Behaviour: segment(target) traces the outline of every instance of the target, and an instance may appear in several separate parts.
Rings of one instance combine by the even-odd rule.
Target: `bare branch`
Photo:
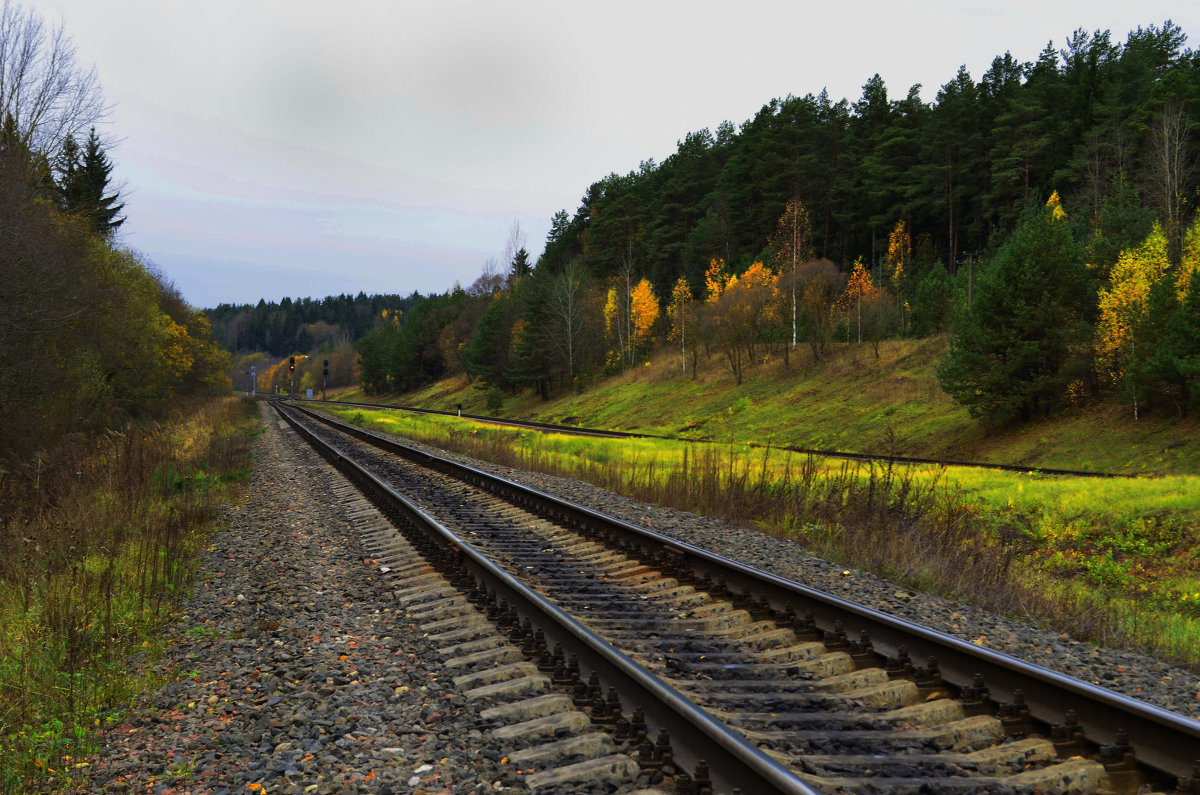
[[[84,69],[77,63],[75,46],[61,25],[48,30],[41,17],[11,0],[3,0],[0,10],[0,120],[11,114],[16,123],[21,142],[33,152],[52,159],[68,135],[78,136],[107,117],[111,107],[105,103],[94,67]]]

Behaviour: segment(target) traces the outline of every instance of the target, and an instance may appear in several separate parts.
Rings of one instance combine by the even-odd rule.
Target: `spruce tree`
[[[547,279],[534,277],[523,281],[516,296],[523,306],[519,317],[514,323],[510,342],[509,357],[505,377],[515,387],[535,389],[542,400],[548,400],[551,370],[546,353],[548,347],[543,337],[547,322],[546,317]]]
[[[506,388],[511,386],[506,376],[511,336],[510,302],[506,293],[499,293],[489,301],[476,327],[472,339],[463,350],[463,358],[468,374],[488,385]]]
[[[99,236],[107,237],[114,233],[125,221],[125,217],[117,217],[125,205],[116,203],[120,195],[115,191],[109,194],[111,174],[113,166],[103,149],[94,127],[90,131],[81,160],[74,170],[74,176],[60,186],[63,195],[76,204],[66,208],[85,219],[89,229]]]
[[[34,191],[35,196],[42,198],[52,198],[55,192],[51,167],[46,157],[31,149],[22,135],[14,116],[9,111],[0,125],[0,167],[8,169]]]
[[[1196,398],[1200,381],[1200,268],[1192,272],[1183,299],[1167,319],[1163,337],[1153,354],[1150,364],[1152,371],[1167,387],[1166,391],[1173,400],[1180,415],[1185,415]]]
[[[532,272],[532,267],[527,250],[522,246],[515,254],[511,264],[511,273],[514,280],[519,281],[529,276]]]
[[[59,207],[66,212],[74,214],[81,212],[82,196],[80,175],[81,163],[81,156],[79,148],[73,136],[67,135],[55,164],[55,170],[58,174],[57,184],[59,189]]]
[[[975,418],[996,422],[1030,419],[1035,413],[1049,413],[1065,389],[1067,378],[1063,371],[1075,347],[1087,339],[1089,331],[1086,319],[1093,298],[1080,246],[1076,242],[1055,194],[1045,208],[1032,207],[980,276],[974,302],[958,314],[953,323],[949,350],[936,369],[941,386]]]

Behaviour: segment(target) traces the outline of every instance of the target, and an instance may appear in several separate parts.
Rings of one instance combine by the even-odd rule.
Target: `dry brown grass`
[[[101,712],[128,697],[134,684],[124,666],[131,649],[161,645],[155,630],[190,584],[194,558],[216,506],[231,493],[225,484],[248,471],[248,412],[257,410],[247,402],[233,398],[188,404],[166,421],[91,437],[74,436],[34,459],[6,462],[0,482],[0,792],[20,792],[65,786],[63,757],[87,748],[89,731]]]

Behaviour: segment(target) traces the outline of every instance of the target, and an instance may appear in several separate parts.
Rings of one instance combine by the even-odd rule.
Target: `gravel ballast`
[[[101,737],[102,750],[93,760],[92,791],[171,793],[319,792],[476,793],[524,789],[514,768],[497,750],[477,706],[455,691],[441,657],[390,597],[392,588],[364,554],[352,523],[339,516],[331,490],[336,476],[264,407],[267,431],[256,440],[254,473],[246,503],[225,508],[191,599],[171,632],[175,640],[156,672],[170,682],[138,702]]]

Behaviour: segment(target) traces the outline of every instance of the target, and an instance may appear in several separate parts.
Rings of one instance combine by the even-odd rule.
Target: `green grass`
[[[159,426],[130,428],[98,439],[76,440],[14,472],[0,484],[0,505],[21,543],[0,550],[0,792],[59,791],[86,786],[88,767],[83,757],[95,750],[93,730],[114,718],[136,693],[156,684],[149,672],[164,648],[161,627],[190,586],[197,552],[204,547],[216,505],[232,496],[248,472],[248,448],[257,426],[257,409],[248,401],[226,399],[192,406]]]
[[[1200,514],[1200,477],[1193,475],[1178,475],[1129,479],[1101,479],[1013,473],[996,470],[957,467],[951,469],[953,480],[967,493],[993,510],[1052,515],[1068,520],[1084,519],[1108,526],[1118,526],[1151,515],[1169,513]]]
[[[803,350],[793,359],[789,370],[778,359],[754,369],[739,388],[714,358],[702,365],[696,381],[679,374],[678,359],[668,352],[657,353],[650,365],[599,382],[585,392],[544,402],[531,394],[507,396],[500,416],[651,433],[817,448],[1126,473],[1200,474],[1200,423],[1196,418],[1178,419],[1170,408],[1134,423],[1131,408],[1105,400],[1077,405],[1057,416],[1019,427],[985,430],[938,388],[934,368],[946,345],[943,338],[883,342],[878,360],[867,345],[836,346],[829,360],[815,366]],[[440,382],[404,396],[369,397],[355,391],[342,398],[452,410],[461,402],[468,413],[485,414],[484,393],[462,378]]]

